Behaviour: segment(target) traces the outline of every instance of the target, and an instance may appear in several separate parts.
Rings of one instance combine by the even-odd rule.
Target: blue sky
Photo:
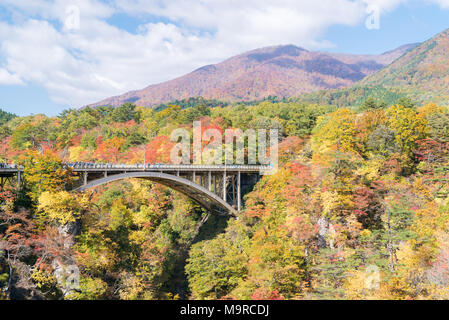
[[[294,44],[312,50],[365,54],[382,53],[404,44],[424,41],[449,27],[449,0],[318,0],[211,0],[207,1],[187,0],[160,1],[156,0],[80,0],[71,2],[66,0],[0,0],[0,108],[21,115],[43,113],[54,116],[66,108],[77,108],[104,98],[175,78],[206,64],[217,63],[233,55],[264,46],[283,44]],[[373,16],[376,23],[378,15],[378,28],[367,28],[366,20]]]
[[[366,53],[377,54],[387,51],[408,43],[422,42],[432,37],[438,33],[449,28],[449,8],[443,10],[439,5],[421,1],[415,1],[399,5],[396,9],[381,16],[379,29],[368,29],[363,25],[359,25],[355,27],[338,25],[332,27],[327,30],[324,37],[338,46],[328,51],[362,54]]]

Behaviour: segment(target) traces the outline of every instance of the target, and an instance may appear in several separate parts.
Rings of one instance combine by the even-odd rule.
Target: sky
[[[311,50],[364,54],[378,54],[408,43],[423,42],[449,27],[449,0],[212,0],[0,0],[0,109],[20,115],[38,114],[57,115],[64,109],[78,108],[105,98],[176,78],[207,64],[213,64],[249,50],[271,45],[292,44]]]

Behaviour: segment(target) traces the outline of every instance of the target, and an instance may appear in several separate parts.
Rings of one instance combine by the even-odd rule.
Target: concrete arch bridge
[[[66,163],[67,167],[80,177],[78,184],[72,187],[72,191],[82,191],[116,181],[133,178],[146,179],[169,187],[187,196],[212,213],[223,215],[234,215],[243,208],[242,196],[250,191],[259,180],[262,175],[270,171],[271,167],[258,165],[174,165],[152,164],[145,165],[101,164],[77,162],[73,163]],[[7,183],[17,183],[19,188],[22,184],[23,168],[14,165],[0,164],[0,170],[1,188]]]

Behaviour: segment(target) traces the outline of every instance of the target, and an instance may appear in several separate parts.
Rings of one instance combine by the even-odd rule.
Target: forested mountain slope
[[[448,29],[425,42],[408,52],[403,56],[387,67],[361,81],[359,86],[382,86],[388,90],[395,91],[407,94],[411,98],[419,102],[433,101],[437,103],[449,104],[449,29]]]
[[[97,106],[105,105],[118,106],[129,101],[138,105],[150,107],[167,102],[201,96],[207,99],[217,99],[223,101],[240,101],[261,100],[269,96],[288,97],[296,96],[302,93],[311,92],[326,89],[332,89],[349,87],[369,75],[389,64],[416,45],[411,43],[380,55],[368,55],[336,54],[321,52],[313,52],[291,45],[270,47],[254,50],[231,58],[221,63],[214,65],[205,66],[177,79],[159,84],[149,86],[141,90],[134,91],[118,96],[109,98],[92,105]]]
[[[0,298],[25,299],[372,299],[448,299],[449,205],[449,109],[432,104],[417,108],[412,104],[388,106],[367,102],[362,112],[292,101],[275,103],[266,101],[253,106],[231,105],[223,107],[208,108],[200,104],[184,110],[172,105],[160,112],[128,104],[115,108],[90,108],[68,111],[51,118],[41,115],[13,118],[1,126],[1,161],[14,162],[24,165],[24,188],[17,191],[15,183],[6,183],[0,194]],[[171,131],[179,127],[191,130],[193,120],[201,121],[203,127],[224,130],[228,128],[279,128],[281,133],[279,152],[279,172],[264,177],[245,198],[245,208],[236,219],[211,216],[192,201],[164,186],[140,180],[123,181],[98,188],[93,193],[75,194],[66,192],[66,185],[72,183],[72,175],[62,161],[125,162],[167,162],[173,144],[169,138]],[[57,276],[60,265],[77,267],[80,272],[80,287],[75,291]]]

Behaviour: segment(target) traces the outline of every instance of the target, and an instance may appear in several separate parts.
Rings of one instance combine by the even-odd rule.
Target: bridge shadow
[[[224,233],[230,220],[236,218],[230,215],[226,216],[209,213],[209,217],[199,229],[196,235],[189,245],[182,252],[175,266],[173,276],[168,287],[168,291],[178,295],[181,300],[188,300],[190,292],[188,286],[188,280],[185,271],[185,269],[190,250],[193,245],[200,242],[214,239],[220,234]],[[252,191],[255,186],[251,184],[247,184],[242,187],[242,194],[245,195]]]
[[[172,278],[167,282],[168,286],[168,291],[178,295],[181,300],[188,300],[190,292],[188,286],[188,281],[185,269],[190,250],[193,245],[200,242],[210,240],[214,238],[221,233],[224,233],[230,219],[234,219],[230,216],[221,216],[210,214],[207,220],[199,229],[198,233],[191,242],[190,245],[183,249],[177,260],[173,270]]]
[[[229,219],[234,219],[230,216],[220,216],[211,214],[208,219],[199,230],[198,234],[196,236],[193,240],[191,246],[199,242],[214,239],[218,235],[225,232],[225,230],[228,225]]]

